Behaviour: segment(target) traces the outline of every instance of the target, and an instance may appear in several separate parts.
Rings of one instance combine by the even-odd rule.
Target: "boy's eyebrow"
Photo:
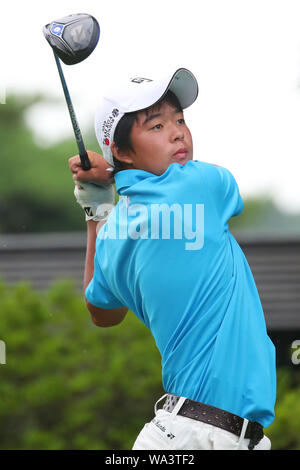
[[[158,117],[160,117],[163,115],[160,113],[156,113],[152,114],[149,114],[146,118],[142,125],[144,125],[150,121]],[[183,112],[179,109],[175,109],[174,111],[174,115],[175,114]]]
[[[156,118],[161,116],[161,113],[157,113],[153,114],[150,114],[148,115],[143,123],[143,125],[144,125],[150,121]]]

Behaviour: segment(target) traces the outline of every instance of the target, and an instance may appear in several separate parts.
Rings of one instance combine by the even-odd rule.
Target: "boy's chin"
[[[191,159],[193,158],[188,155],[187,155],[184,157],[176,158],[176,157],[172,159],[171,163],[169,164],[173,163],[177,163],[181,165],[185,165],[188,161],[193,160]]]

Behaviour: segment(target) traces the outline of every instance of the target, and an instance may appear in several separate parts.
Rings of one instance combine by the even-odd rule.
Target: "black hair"
[[[168,90],[166,94],[161,97],[159,101],[147,108],[138,111],[127,113],[121,118],[115,130],[114,135],[114,139],[115,144],[119,151],[124,151],[129,150],[134,151],[131,138],[131,132],[134,122],[137,122],[139,112],[145,112],[147,116],[150,110],[159,110],[164,103],[167,103],[173,106],[180,112],[183,112],[182,107],[177,97],[172,91]],[[120,161],[113,155],[114,168],[113,175],[120,171],[125,169],[124,163]]]

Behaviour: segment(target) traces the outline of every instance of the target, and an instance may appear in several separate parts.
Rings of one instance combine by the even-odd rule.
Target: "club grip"
[[[80,157],[82,169],[86,171],[91,169],[91,165],[87,152],[85,151],[80,153]]]

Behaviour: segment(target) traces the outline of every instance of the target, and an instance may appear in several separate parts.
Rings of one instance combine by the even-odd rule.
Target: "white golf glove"
[[[110,213],[114,207],[115,196],[114,189],[112,184],[101,185],[90,183],[75,182],[74,194],[78,203],[79,203],[84,210],[86,217],[86,221],[90,220],[99,221],[103,221],[107,219]],[[80,188],[76,186],[80,184]]]

